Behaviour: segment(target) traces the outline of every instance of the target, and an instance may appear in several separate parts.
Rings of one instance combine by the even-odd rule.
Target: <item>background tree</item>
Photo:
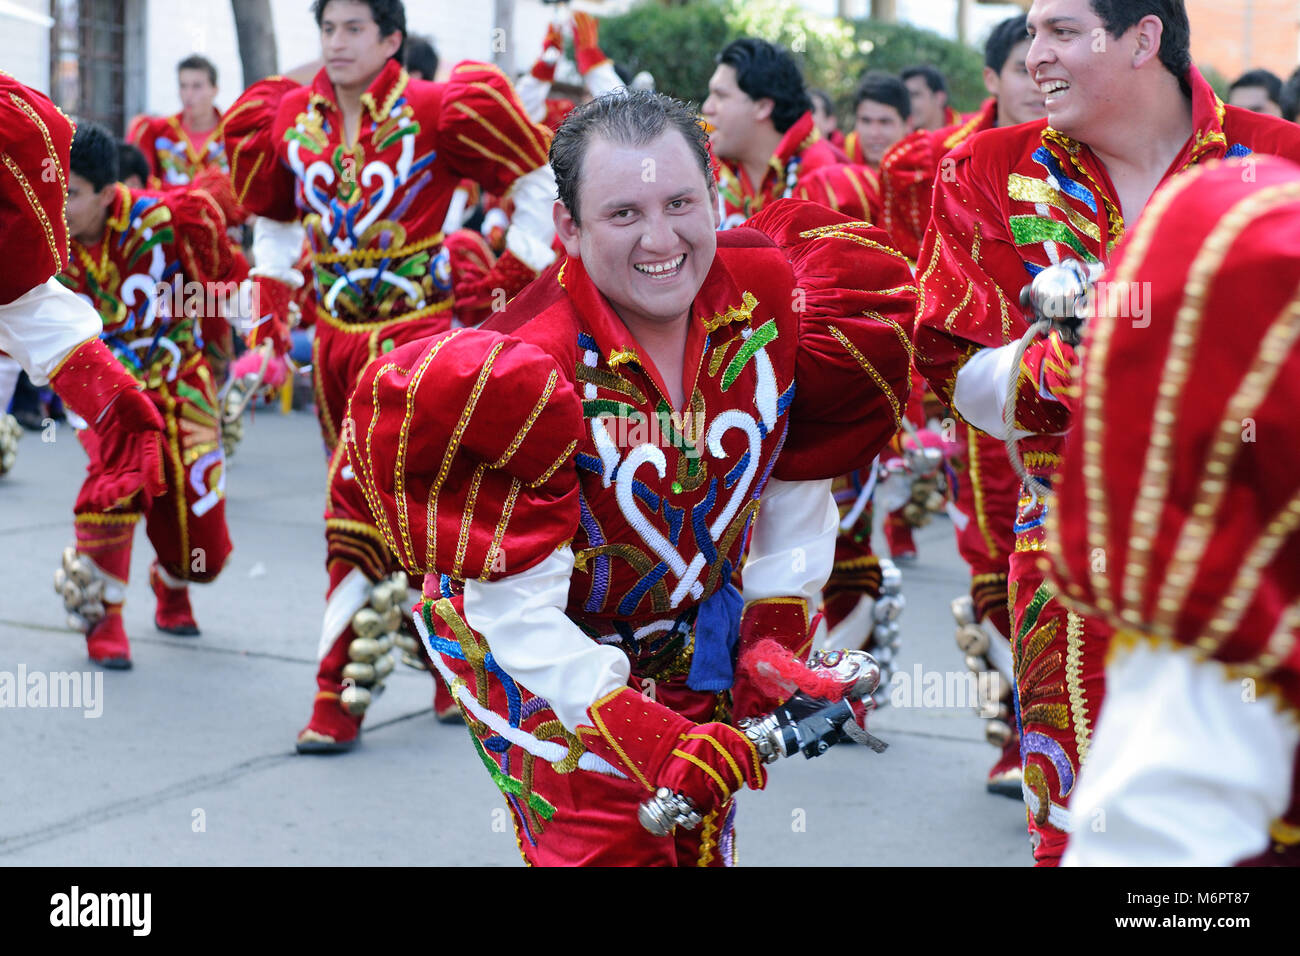
[[[231,0],[243,73],[244,87],[279,72],[274,26],[269,5],[270,0]]]

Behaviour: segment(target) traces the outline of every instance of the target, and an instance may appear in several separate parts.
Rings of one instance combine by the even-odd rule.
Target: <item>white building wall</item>
[[[49,16],[49,0],[0,0],[0,67],[23,83],[48,94],[50,87],[50,44],[52,20]]]

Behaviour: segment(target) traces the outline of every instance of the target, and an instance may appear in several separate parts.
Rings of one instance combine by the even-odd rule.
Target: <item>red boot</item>
[[[107,669],[132,669],[132,664],[129,643],[121,619],[121,604],[106,605],[106,616],[91,628],[86,636],[88,651],[91,661]]]
[[[312,715],[307,726],[299,733],[296,743],[296,752],[308,754],[345,752],[354,748],[359,737],[363,716],[348,714],[341,705],[339,693],[330,691],[318,691],[314,700]]]
[[[192,612],[188,596],[188,587],[182,583],[179,587],[172,586],[164,577],[165,573],[155,561],[150,570],[150,580],[157,602],[155,621],[157,629],[176,636],[198,636],[200,632]]]
[[[917,549],[914,542],[912,525],[903,517],[902,508],[888,515],[884,523],[884,530],[891,558],[897,561],[914,561],[917,557]]]
[[[1022,773],[1019,735],[1013,732],[1003,747],[1000,757],[989,772],[986,787],[987,792],[1023,801],[1022,782]]]

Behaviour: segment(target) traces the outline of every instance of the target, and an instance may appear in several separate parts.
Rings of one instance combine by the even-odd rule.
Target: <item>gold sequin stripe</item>
[[[379,123],[388,117],[396,103],[408,85],[410,80],[408,72],[403,68],[399,72],[382,105],[377,104],[372,93],[368,90],[361,95],[360,100],[363,105],[367,106],[375,123]]]
[[[918,288],[917,313],[918,320],[925,312],[926,286],[938,265],[942,246],[945,240],[942,232],[937,227],[933,233],[934,238],[931,259],[917,284]]]
[[[996,555],[998,550],[988,525],[981,471],[979,463],[979,450],[976,430],[968,426],[966,430],[967,442],[968,478],[971,484],[977,526],[986,544],[990,556]]]
[[[971,301],[975,290],[973,280],[968,279],[964,296],[957,306],[949,313],[945,321],[944,326],[945,331],[951,332],[956,319],[966,308]]]
[[[708,867],[712,862],[717,844],[718,825],[717,821],[722,811],[721,807],[707,813],[701,825],[700,849],[696,867]]]
[[[360,468],[359,479],[377,525],[389,547],[404,567],[416,567],[414,555],[401,549],[394,535],[385,511],[380,505],[377,492],[371,492],[378,487],[372,468],[373,460],[373,433],[382,416],[379,392],[384,378],[394,371],[402,375],[409,375],[410,371],[394,362],[387,362],[379,369],[372,379],[372,405],[374,409],[367,430],[364,454],[359,454],[353,469]],[[407,503],[401,494],[395,492],[393,506],[397,510],[399,523],[405,521]],[[432,349],[434,356],[447,341],[454,339],[460,332],[455,332]],[[399,442],[399,461],[405,461],[405,446]],[[395,483],[403,481],[402,470],[399,466],[395,474]],[[409,408],[411,400],[408,386],[407,404]],[[355,432],[351,441],[358,442]]]
[[[527,121],[518,98],[508,99],[497,89],[485,81],[469,84],[484,91],[493,99],[512,117],[519,128],[537,149],[540,155],[541,163],[545,163],[552,135],[549,130]],[[482,64],[471,67],[464,66],[453,69],[453,73],[464,72],[493,73],[501,77],[508,89],[513,91],[514,87],[500,69],[490,64]],[[530,161],[537,162],[537,156],[530,157]]]
[[[474,519],[474,512],[483,475],[488,470],[488,463],[480,462],[474,469],[462,511],[462,517],[451,577],[458,579],[463,579],[462,567],[468,546],[470,534]]]
[[[1065,670],[1071,717],[1078,757],[1078,767],[1082,768],[1087,758],[1091,734],[1086,711],[1086,701],[1082,687],[1083,645],[1085,622],[1078,614],[1067,610],[1066,638],[1067,650]]]
[[[1262,572],[1275,558],[1280,548],[1300,527],[1300,491],[1296,491],[1282,511],[1275,515],[1241,562],[1226,595],[1216,609],[1206,634],[1201,635],[1196,642],[1197,648],[1211,655],[1220,650],[1240,621],[1258,591]],[[1175,564],[1179,560],[1176,554],[1170,565],[1176,568],[1179,580],[1177,589],[1170,588],[1169,600],[1186,602],[1189,588],[1198,567],[1193,559],[1191,571],[1184,571]],[[1160,607],[1161,616],[1157,618],[1156,634],[1173,634],[1172,622],[1182,602],[1171,612],[1167,612],[1162,600]],[[1167,585],[1174,580],[1175,572],[1171,572]]]
[[[899,401],[886,380],[844,334],[835,325],[829,325],[828,329],[853,357],[883,393],[888,400],[895,423],[895,429],[901,428],[901,410]]]
[[[402,553],[413,557],[414,550],[410,535],[409,511],[405,506],[406,499],[405,486],[407,472],[406,459],[416,397],[424,377],[440,350],[434,347],[428,351],[408,381],[405,390],[405,409],[398,435],[394,475],[394,499],[398,506],[397,517],[402,546]],[[427,530],[431,538],[436,536],[436,527],[431,524]],[[379,417],[377,413],[372,420],[372,426]],[[480,382],[484,379],[481,372]]]
[[[1292,653],[1297,642],[1297,632],[1300,632],[1300,600],[1289,605],[1279,617],[1278,622],[1269,638],[1263,651],[1258,657],[1257,665],[1263,673],[1276,668]]]
[[[895,332],[908,355],[910,365],[914,357],[914,348],[910,337],[900,323],[877,312],[867,311],[863,313],[863,317],[883,324],[889,327]],[[870,292],[873,290],[859,290],[865,292]],[[886,291],[878,294],[888,294]]]
[[[19,183],[28,202],[44,230],[49,251],[59,272],[66,267],[65,259],[60,254],[58,244],[51,223],[30,182],[8,152],[0,154],[0,160]]]
[[[1130,613],[1141,614],[1143,593],[1150,561],[1154,530],[1160,526],[1168,490],[1173,427],[1177,419],[1173,408],[1185,387],[1191,371],[1191,358],[1198,340],[1210,284],[1228,254],[1233,242],[1263,211],[1300,196],[1300,183],[1264,188],[1237,202],[1219,221],[1199,249],[1187,277],[1184,297],[1176,314],[1169,352],[1161,373],[1148,448],[1133,514],[1122,592],[1126,613],[1122,615],[1131,625]],[[1168,629],[1174,614],[1159,606],[1156,611],[1157,631]],[[1187,572],[1175,565],[1171,570],[1170,580]],[[1183,590],[1174,585],[1171,596],[1177,597]]]
[[[622,762],[645,788],[652,791],[655,789],[649,782],[636,764],[631,760],[605,725],[600,709],[611,700],[622,693],[626,688],[620,687],[593,703],[589,711],[599,733],[619,757]],[[579,735],[592,732],[585,728],[579,727]],[[715,773],[715,777],[725,792],[725,786]]]
[[[333,328],[344,332],[370,334],[397,323],[419,320],[446,311],[454,306],[454,298],[448,297],[421,309],[374,321],[362,322],[351,322],[339,318],[329,309],[319,304],[317,311],[319,318],[326,324]]]
[[[59,160],[59,155],[52,140],[48,127],[33,106],[26,100],[15,93],[10,92],[10,97],[16,106],[28,116],[40,132],[48,154],[49,159],[55,170],[60,186],[60,191],[64,196],[66,201],[67,182],[65,177],[63,165]]]
[[[1088,386],[1083,397],[1083,414],[1081,423],[1083,451],[1081,463],[1086,502],[1086,537],[1089,554],[1102,550],[1109,539],[1109,523],[1105,495],[1107,484],[1101,458],[1104,427],[1103,411],[1110,343],[1118,320],[1104,309],[1091,320],[1092,340],[1088,349]],[[1199,176],[1190,175],[1177,180],[1156,195],[1147,208],[1148,215],[1141,218],[1131,239],[1122,265],[1115,275],[1114,284],[1122,288],[1133,282],[1139,267],[1143,264],[1165,210]],[[1099,609],[1108,613],[1114,610],[1109,577],[1104,570],[1089,570],[1089,580]],[[1071,591],[1077,598],[1081,591],[1075,586]],[[1049,525],[1055,521],[1055,513],[1049,515]]]
[[[320,264],[366,264],[387,259],[402,259],[442,244],[445,239],[444,233],[440,231],[429,238],[391,249],[366,249],[343,253],[312,253],[312,262]]]
[[[492,348],[474,385],[471,394],[447,444],[445,454],[435,481],[430,490],[426,506],[427,526],[430,530],[427,536],[427,567],[436,567],[438,497],[450,471],[451,465],[459,449],[462,437],[474,412],[497,355],[505,345],[504,341],[498,343]],[[400,441],[406,441],[404,431]],[[404,460],[404,448],[401,454]]]
[[[799,238],[810,239],[837,238],[844,239],[864,247],[876,250],[893,256],[907,263],[907,258],[895,249],[847,230],[859,228],[871,228],[871,223],[859,220],[833,224],[819,227],[799,233]]]
[[[501,544],[503,540],[506,528],[513,512],[522,483],[516,478],[512,478],[509,492],[502,508],[501,517],[494,531],[493,538],[485,556],[484,564],[479,576],[480,582],[489,580],[490,573],[497,556],[501,551]]]
[[[1199,557],[1203,554],[1228,487],[1228,477],[1238,457],[1246,447],[1240,436],[1240,422],[1256,412],[1273,386],[1284,362],[1288,359],[1300,333],[1300,295],[1296,295],[1284,312],[1266,331],[1248,373],[1229,400],[1215,440],[1201,472],[1190,517],[1182,528],[1170,564],[1171,570],[1162,587],[1157,606],[1158,631],[1176,616],[1189,589]],[[1234,588],[1224,602],[1222,618],[1217,615],[1210,629],[1222,642],[1236,626],[1248,602],[1246,594]],[[1237,579],[1244,591],[1252,593],[1258,584],[1258,567],[1252,576]],[[1124,618],[1130,625],[1140,622],[1139,609],[1125,607]],[[1259,544],[1278,545],[1270,539],[1277,523],[1277,518]],[[1243,572],[1252,567],[1249,560],[1238,569]],[[1285,523],[1288,513],[1284,511],[1281,517]]]
[[[526,420],[505,451],[490,467],[494,469],[501,469],[513,458],[549,401],[556,387],[558,380],[558,373],[553,369],[549,374],[542,393]]]

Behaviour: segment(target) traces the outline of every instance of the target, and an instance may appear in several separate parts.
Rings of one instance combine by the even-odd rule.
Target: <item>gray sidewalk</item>
[[[235,552],[217,583],[193,589],[193,606],[203,632],[199,639],[169,637],[155,630],[147,570],[153,554],[140,527],[124,615],[136,669],[102,672],[102,714],[94,719],[75,708],[0,708],[0,865],[192,865],[277,864],[520,865],[513,832],[501,826],[504,803],[459,727],[433,721],[429,675],[399,666],[370,712],[359,750],[335,757],[299,757],[292,742],[309,714],[325,584],[322,508],[325,471],[316,423],[311,413],[262,410],[229,465],[227,513]],[[883,756],[847,746],[814,761],[790,760],[774,766],[767,792],[742,794],[736,847],[742,865],[1030,865],[1023,804],[984,793],[982,781],[996,754],[983,740],[981,721],[967,708],[890,708],[881,711],[871,728],[892,745]],[[0,480],[0,673],[92,672],[81,635],[63,629],[63,611],[50,583],[62,549],[72,542],[72,509],[86,459],[69,428],[60,427],[53,443],[26,432],[14,473]],[[967,586],[949,520],[940,518],[917,535],[922,561],[904,569],[903,670],[963,671],[947,604]]]

